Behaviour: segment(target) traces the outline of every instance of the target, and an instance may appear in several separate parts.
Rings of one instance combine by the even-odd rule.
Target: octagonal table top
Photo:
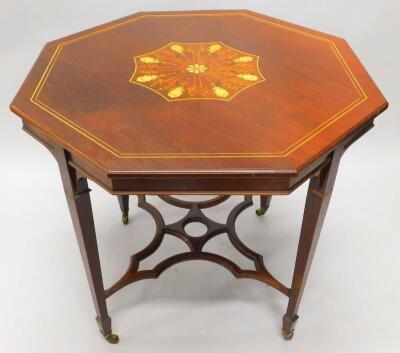
[[[245,10],[140,13],[48,43],[44,48],[10,107],[17,115],[89,164],[110,175],[134,175],[138,173],[203,173],[228,173],[237,171],[245,173],[286,173],[294,175],[308,164],[386,108],[387,102],[345,40]]]

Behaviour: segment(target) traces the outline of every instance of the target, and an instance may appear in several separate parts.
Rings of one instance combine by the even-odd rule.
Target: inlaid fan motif
[[[265,80],[259,69],[258,63],[259,57],[232,48],[220,42],[211,43],[171,43],[153,52],[134,57],[135,65],[135,71],[129,82],[143,86],[162,96],[169,101],[197,99],[213,99],[229,101],[237,94],[252,86]]]

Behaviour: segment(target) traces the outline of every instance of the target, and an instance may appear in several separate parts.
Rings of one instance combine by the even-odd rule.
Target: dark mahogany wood
[[[128,224],[129,220],[129,195],[119,195],[117,196],[122,215],[122,221],[124,224]]]
[[[253,204],[251,196],[245,196],[243,201],[230,212],[226,224],[214,222],[203,213],[201,209],[212,207],[225,201],[229,197],[223,196],[217,197],[206,201],[196,202],[185,201],[169,196],[160,196],[164,201],[174,206],[189,210],[186,216],[176,223],[166,225],[163,218],[157,209],[146,201],[145,196],[139,195],[138,200],[138,206],[150,213],[154,218],[156,225],[155,237],[145,249],[131,256],[131,261],[128,270],[119,280],[106,291],[107,298],[129,284],[144,279],[157,278],[168,268],[178,263],[191,260],[204,260],[213,262],[226,268],[237,278],[249,278],[258,280],[272,286],[284,294],[289,296],[289,289],[272,276],[265,266],[262,256],[250,249],[240,241],[235,228],[235,223],[240,213]],[[232,244],[241,254],[254,262],[255,270],[242,269],[230,260],[219,255],[213,254],[202,250],[207,242],[218,235],[226,234]],[[140,263],[154,253],[160,246],[166,234],[172,235],[183,241],[189,247],[189,252],[180,253],[164,260],[150,270],[139,270]],[[185,226],[194,222],[200,222],[208,228],[203,236],[190,236],[185,230]]]
[[[83,177],[79,177],[74,169],[68,166],[69,155],[63,149],[57,148],[54,152],[59,165],[62,180],[66,196],[67,201],[81,254],[97,315],[96,319],[99,325],[101,331],[106,337],[111,335],[111,319],[108,315],[104,291],[103,281],[98,250],[94,223],[87,179]]]
[[[43,135],[42,139],[59,143],[71,153],[71,161],[87,175],[110,191],[118,194],[225,193],[288,193],[304,180],[332,150],[335,145],[386,109],[387,102],[346,42],[342,39],[246,10],[141,13],[48,43],[43,50],[11,106],[12,110]],[[168,101],[150,90],[130,82],[135,66],[134,57],[156,50],[172,42],[206,43],[216,41],[221,42],[233,48],[259,57],[259,70],[266,80],[245,90],[229,101],[207,100]]]
[[[223,266],[238,278],[251,278],[267,283],[290,298],[283,322],[283,331],[286,338],[291,338],[297,318],[299,306],[328,205],[341,156],[348,147],[373,127],[374,119],[388,107],[387,101],[344,39],[245,10],[140,13],[47,43],[9,108],[23,120],[23,129],[46,147],[58,161],[69,207],[102,333],[114,344],[119,338],[111,333],[111,320],[107,311],[106,298],[131,283],[145,278],[156,278],[172,265],[189,260],[207,260]],[[259,215],[265,214],[273,195],[290,193],[310,179],[292,284],[289,289],[270,274],[261,256],[243,244],[236,233],[235,222],[241,212],[252,205],[252,195],[260,195]],[[133,255],[127,272],[109,289],[104,291],[87,178],[118,197],[124,223],[128,223],[129,195],[138,195],[139,206],[151,214],[157,224],[154,239],[141,251]],[[171,83],[157,75],[145,75],[133,82],[137,70],[146,64],[161,64],[160,70],[170,70],[172,64],[181,61],[182,48],[175,43],[208,47],[207,51],[193,55],[194,63],[177,69],[176,87],[168,92],[169,99],[140,83],[158,79],[159,85]],[[232,82],[242,79],[259,81],[227,99],[198,99],[174,100],[178,94],[204,90],[202,78],[192,79],[194,85],[186,88],[188,73],[199,75],[205,72],[213,76],[213,93],[226,98],[227,91],[217,85],[235,89]],[[224,233],[241,254],[253,261],[256,270],[243,269],[225,257],[202,251],[206,242]],[[139,269],[140,262],[158,249],[166,234],[179,238],[188,245],[189,250],[166,259],[150,270]],[[189,210],[185,218],[173,224],[166,224],[158,210],[146,201],[146,195],[158,195],[169,204]],[[244,195],[244,200],[231,211],[226,223],[217,223],[206,217],[202,210],[224,202],[231,195]],[[257,74],[245,72],[229,77],[235,64],[257,59]],[[185,232],[185,225],[196,220],[209,228],[204,236],[192,237]],[[178,194],[203,194],[218,195],[206,201],[198,202],[183,201],[170,196]],[[213,49],[223,45],[226,54],[220,61],[212,59]],[[166,47],[167,54],[158,58],[152,53]],[[222,61],[226,67],[218,69]]]
[[[298,318],[298,310],[301,299],[317,244],[332,193],[335,180],[339,165],[340,159],[344,151],[344,146],[340,146],[333,153],[328,164],[315,175],[311,179],[309,185],[299,242],[294,272],[287,311],[283,318],[283,332],[286,338],[290,338],[293,334],[294,326]]]
[[[264,195],[260,196],[260,207],[267,208],[271,205],[270,204],[272,197],[271,195]]]

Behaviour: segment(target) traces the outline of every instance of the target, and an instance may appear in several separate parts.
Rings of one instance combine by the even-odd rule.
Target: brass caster
[[[256,214],[259,216],[261,216],[265,214],[268,208],[264,207],[261,207],[256,210]]]
[[[294,334],[294,330],[290,331],[289,333],[283,330],[282,329],[282,334],[285,340],[290,340],[292,339]]]
[[[122,222],[125,226],[126,225],[129,223],[129,217],[127,213],[123,213],[122,216]]]
[[[113,333],[110,333],[104,336],[107,341],[112,344],[115,344],[119,342],[119,336]]]

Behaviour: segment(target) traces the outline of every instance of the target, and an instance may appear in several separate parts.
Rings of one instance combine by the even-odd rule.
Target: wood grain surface
[[[124,186],[114,187],[113,182],[116,178],[181,176],[185,175],[198,176],[211,175],[226,176],[239,175],[271,177],[279,176],[296,177],[345,139],[370,122],[387,107],[387,102],[349,46],[343,39],[301,27],[245,10],[141,13],[48,43],[43,50],[11,105],[11,109],[24,120],[26,128],[46,142],[59,144],[71,153],[71,159],[92,177],[114,191],[123,191]],[[130,82],[137,65],[135,58],[167,46],[171,43],[220,43],[236,50],[259,58],[258,65],[262,82],[251,85],[229,100],[213,99],[196,99],[168,100],[145,86]],[[226,60],[224,70],[219,70],[217,60],[207,56],[208,74],[213,75],[212,85],[223,88],[230,75],[248,75],[244,66],[242,74],[230,69]],[[193,55],[193,65],[203,65],[201,58]],[[196,69],[188,69],[187,75],[203,75]],[[176,83],[177,87],[186,85],[186,81],[178,76]],[[172,60],[182,54],[171,50]],[[186,66],[191,61],[190,57],[185,57]],[[160,85],[166,85],[166,78]]]

